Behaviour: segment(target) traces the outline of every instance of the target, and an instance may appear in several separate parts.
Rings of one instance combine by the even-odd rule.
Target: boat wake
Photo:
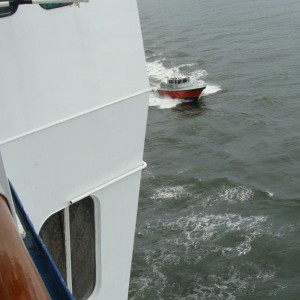
[[[149,77],[150,85],[152,90],[149,97],[149,106],[155,106],[161,109],[167,109],[175,107],[179,104],[184,103],[190,101],[188,100],[165,98],[160,97],[157,92],[160,82],[164,80],[167,76],[171,76],[174,69],[175,69],[177,73],[184,73],[184,70],[194,65],[195,64],[184,64],[174,68],[169,68],[164,67],[161,60],[157,60],[152,62],[147,62],[147,69]],[[205,82],[204,79],[208,73],[204,70],[196,70],[188,73],[192,81],[201,81],[206,84],[206,89],[203,91],[202,96],[207,96],[219,92],[221,89],[221,87],[217,85]]]
[[[190,185],[163,185],[154,189],[147,199],[147,206],[151,200],[153,209],[151,217],[147,213],[147,218],[137,224],[137,244],[134,264],[140,267],[138,274],[131,277],[131,300],[144,299],[169,299],[170,292],[174,295],[171,299],[241,299],[247,293],[264,285],[272,287],[272,296],[276,296],[284,286],[278,285],[276,281],[276,274],[273,266],[257,260],[257,253],[268,250],[268,241],[272,241],[279,236],[287,236],[288,232],[295,231],[295,227],[288,226],[278,227],[273,225],[270,216],[259,213],[240,212],[236,210],[237,204],[250,205],[258,196],[266,200],[270,197],[268,193],[252,189],[244,186],[222,182],[217,185],[206,182],[206,187],[201,193],[197,187],[193,192]],[[174,281],[174,270],[181,270],[176,274],[178,281]],[[260,240],[266,240],[265,245],[257,246]],[[155,244],[150,250],[149,243]],[[184,282],[186,290],[181,289]]]

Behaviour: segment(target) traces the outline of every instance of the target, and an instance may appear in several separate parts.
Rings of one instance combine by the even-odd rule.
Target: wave
[[[131,299],[167,299],[171,290],[173,299],[238,299],[250,290],[256,289],[259,285],[264,284],[272,286],[272,296],[278,294],[282,288],[274,281],[275,273],[273,266],[267,266],[255,260],[258,251],[266,251],[268,243],[292,233],[297,232],[299,225],[295,226],[287,224],[274,226],[272,216],[261,211],[256,212],[245,209],[240,212],[237,207],[251,207],[253,201],[269,201],[273,198],[270,192],[259,190],[232,182],[225,177],[206,181],[194,181],[197,186],[193,189],[190,180],[184,184],[164,185],[155,188],[147,198],[147,204],[151,198],[155,205],[152,216],[147,218],[137,226],[137,244],[135,256],[139,267],[144,270],[142,274],[133,274],[131,284]],[[174,283],[174,271],[179,276],[180,284]],[[186,284],[190,291],[182,293],[182,284]],[[263,240],[267,242],[258,248],[258,243]]]
[[[150,198],[154,200],[161,199],[178,199],[182,197],[182,196],[186,196],[191,195],[187,190],[185,187],[179,185],[177,186],[164,186],[159,188],[155,190],[153,196]]]
[[[244,186],[240,186],[232,187],[223,186],[217,195],[218,198],[225,201],[229,203],[243,202],[248,201],[253,198],[254,194],[254,190],[251,189]]]
[[[256,284],[252,279],[268,282],[274,278],[274,272],[259,265],[251,265],[247,262],[245,268],[251,272],[243,272],[240,266],[224,264],[220,272],[218,264],[210,264],[216,260],[225,261],[247,255],[251,250],[253,241],[263,235],[266,230],[267,217],[262,215],[254,216],[243,216],[234,213],[214,214],[205,214],[201,212],[197,214],[193,213],[180,218],[146,221],[138,231],[138,237],[146,240],[151,239],[152,248],[142,246],[136,255],[140,257],[139,264],[145,266],[146,272],[140,277],[132,280],[132,291],[134,295],[131,299],[152,298],[163,299],[169,290],[174,290],[172,275],[175,270],[180,270],[181,283],[186,279],[190,288],[189,296],[181,297],[180,285],[174,287],[179,289],[175,299],[199,299],[199,294],[206,299],[238,299],[237,295],[249,289],[251,284]],[[209,277],[197,276],[197,270],[208,272],[202,269],[209,264]]]

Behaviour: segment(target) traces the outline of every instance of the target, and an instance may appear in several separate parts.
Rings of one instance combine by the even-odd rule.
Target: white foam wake
[[[161,109],[166,109],[176,107],[178,104],[182,103],[182,100],[178,99],[164,98],[159,97],[156,92],[152,91],[150,94],[149,99],[149,106],[156,106]]]
[[[216,93],[222,90],[220,86],[216,85],[208,84],[207,83],[206,88],[203,92],[202,95],[205,96]]]

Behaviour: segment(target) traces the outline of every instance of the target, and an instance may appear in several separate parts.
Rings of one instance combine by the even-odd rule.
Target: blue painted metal
[[[10,187],[15,205],[16,211],[26,233],[26,237],[24,238],[24,242],[31,256],[50,295],[52,299],[59,300],[72,300],[74,299],[67,286],[62,276],[49,253],[46,247],[39,236],[36,232],[28,216],[25,211],[23,206],[16,192],[11,183],[10,182]]]

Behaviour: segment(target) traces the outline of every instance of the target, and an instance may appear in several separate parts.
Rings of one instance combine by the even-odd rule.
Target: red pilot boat
[[[196,100],[200,98],[202,91],[207,87],[203,84],[200,84],[195,82],[191,82],[190,77],[179,76],[175,76],[175,73],[172,78],[168,78],[166,82],[161,83],[160,86],[157,91],[158,91],[159,95],[173,98],[189,100]]]

